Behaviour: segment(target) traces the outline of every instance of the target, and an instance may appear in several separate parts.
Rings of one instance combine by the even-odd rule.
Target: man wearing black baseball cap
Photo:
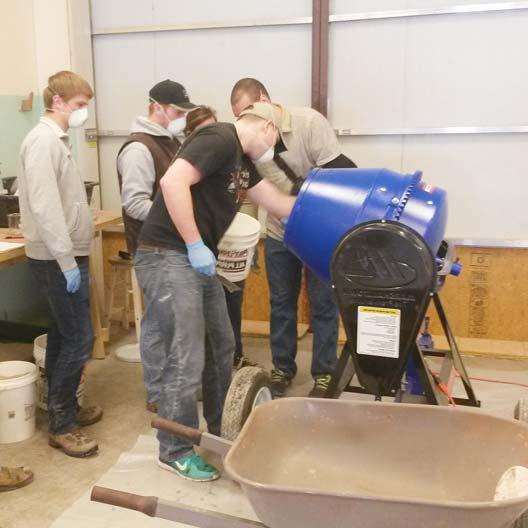
[[[187,112],[197,107],[198,106],[190,102],[187,91],[183,85],[174,81],[168,79],[158,83],[150,90],[149,95],[151,100],[161,105],[170,105],[183,112]]]
[[[137,116],[132,124],[130,134],[118,153],[117,164],[123,214],[128,250],[133,256],[136,251],[138,234],[149,212],[160,181],[180,147],[180,142],[175,137],[182,133],[186,123],[186,113],[197,107],[189,99],[186,89],[179,83],[168,79],[156,84],[149,92],[148,116]],[[154,330],[145,323],[142,328],[141,344],[140,348],[143,361],[145,383],[147,390],[147,407],[151,410],[155,410],[160,394],[159,378],[161,370],[160,362],[155,359],[160,345],[154,337]],[[146,349],[151,350],[147,359],[143,352]]]

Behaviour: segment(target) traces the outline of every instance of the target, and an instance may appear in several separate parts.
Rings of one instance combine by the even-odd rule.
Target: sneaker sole
[[[89,450],[85,452],[77,452],[71,451],[64,447],[56,441],[49,439],[48,442],[49,446],[53,447],[53,448],[62,450],[65,454],[71,457],[78,458],[85,458],[93,456],[97,454],[98,450],[98,446]]]
[[[182,474],[176,470],[170,465],[163,462],[158,459],[157,462],[158,466],[163,469],[177,475],[182,479],[191,481],[196,482],[208,482],[220,479],[220,474],[216,475],[217,476],[201,479],[196,479],[186,476]]]
[[[310,392],[307,396],[308,398],[323,399],[328,399],[326,396],[326,390],[325,392],[321,394],[319,393],[314,393]]]

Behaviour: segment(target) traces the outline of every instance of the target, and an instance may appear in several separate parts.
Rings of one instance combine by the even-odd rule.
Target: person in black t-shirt
[[[242,333],[241,329],[242,323],[242,309],[245,280],[235,282],[238,290],[229,292],[227,288],[224,288],[228,313],[233,331],[235,340],[234,366],[237,370],[245,366],[258,366],[258,364],[252,361],[243,354]],[[212,108],[205,106],[200,106],[186,114],[186,121],[185,134],[190,135],[193,131],[206,125],[218,122],[216,113]],[[256,169],[253,163],[244,155],[242,159],[241,171],[255,172]],[[254,256],[258,255],[257,251]]]
[[[282,193],[270,183],[240,168],[244,154],[257,163],[272,159],[279,132],[272,122],[252,115],[241,117],[235,124],[217,123],[199,128],[186,139],[170,168],[160,181],[160,189],[141,230],[135,264],[137,276],[145,297],[144,320],[155,319],[166,350],[162,376],[162,395],[157,407],[159,416],[198,428],[196,389],[202,381],[205,419],[212,434],[220,434],[223,406],[231,378],[234,342],[223,289],[216,275],[217,245],[234,218],[246,194],[249,199],[262,206],[279,219],[288,218],[295,199]],[[191,444],[160,430],[158,438],[160,444],[159,465],[187,479],[202,481],[214,480],[219,477],[218,471],[194,452]]]

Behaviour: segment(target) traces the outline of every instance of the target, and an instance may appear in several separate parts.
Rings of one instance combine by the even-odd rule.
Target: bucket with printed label
[[[48,385],[45,366],[47,339],[47,334],[44,334],[37,337],[34,341],[34,345],[33,354],[38,371],[37,388],[37,404],[40,409],[47,411],[48,409]],[[78,405],[81,406],[84,400],[84,389],[85,379],[84,368],[77,392],[77,397]]]
[[[238,212],[218,245],[219,252],[217,262],[217,273],[232,282],[239,282],[246,279],[249,274],[255,250],[259,240],[261,226],[259,221],[252,217],[246,214]]]
[[[22,441],[32,437],[35,431],[36,419],[35,413],[37,398],[36,382],[38,377],[38,369],[33,363],[21,361],[5,361],[0,363],[0,444],[4,444]]]

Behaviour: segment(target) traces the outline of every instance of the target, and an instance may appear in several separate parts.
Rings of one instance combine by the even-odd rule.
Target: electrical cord
[[[525,384],[518,382],[499,380],[489,378],[473,377],[468,378],[473,381],[479,381],[493,383],[501,384],[510,385],[516,386],[528,389],[528,384]],[[459,378],[462,377],[457,373],[456,375],[458,379]]]
[[[441,380],[439,376],[428,367],[430,373],[439,389],[447,398],[450,404],[454,407],[457,406],[448,388]],[[513,382],[488,378],[476,377],[470,377],[469,379],[472,381],[477,381],[508,385],[517,386],[523,388],[528,388],[528,384],[525,384],[517,382]],[[456,378],[461,378],[460,374],[456,373]]]
[[[456,407],[456,404],[448,388],[441,380],[439,376],[428,367],[427,367],[429,372],[433,378],[436,384],[439,389],[447,398],[449,403],[454,407]]]

